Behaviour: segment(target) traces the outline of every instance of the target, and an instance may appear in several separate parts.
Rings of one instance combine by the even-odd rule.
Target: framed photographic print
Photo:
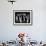
[[[32,10],[13,10],[13,24],[18,25],[32,25]]]

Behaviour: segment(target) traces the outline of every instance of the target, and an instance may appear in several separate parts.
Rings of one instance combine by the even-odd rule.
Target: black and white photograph
[[[21,24],[21,25],[25,24],[29,25],[27,24],[32,24],[32,10],[14,10],[13,13],[13,22],[14,20],[13,24]]]

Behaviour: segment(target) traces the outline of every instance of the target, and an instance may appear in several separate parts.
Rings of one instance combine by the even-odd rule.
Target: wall
[[[46,40],[46,1],[44,0],[17,0],[16,3],[15,2],[13,6],[10,2],[9,2],[6,0],[0,0],[0,40],[12,40],[10,39],[15,40],[15,38],[16,38],[18,33],[21,32],[25,32],[31,35],[30,37],[34,40],[41,41],[39,40],[44,40],[42,41]],[[32,9],[33,11],[33,25],[31,26],[14,26],[13,23],[13,10],[20,10],[20,9],[24,10],[24,9],[28,10]]]

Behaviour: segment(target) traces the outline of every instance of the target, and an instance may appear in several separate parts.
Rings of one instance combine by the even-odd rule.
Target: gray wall
[[[18,33],[21,32],[25,32],[31,35],[30,37],[33,39],[38,41],[43,40],[43,41],[46,40],[46,0],[16,0],[16,4],[15,2],[14,5],[13,5],[6,0],[0,0],[0,40],[12,40],[10,39],[15,40],[15,38],[16,38]],[[24,9],[28,10],[32,9],[33,11],[33,25],[31,26],[14,26],[13,23],[13,10],[21,10],[19,9],[24,10]]]

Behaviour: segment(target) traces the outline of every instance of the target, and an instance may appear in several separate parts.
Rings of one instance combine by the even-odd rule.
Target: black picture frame
[[[13,10],[13,24],[16,25],[32,25],[33,23],[33,14],[32,10]]]

